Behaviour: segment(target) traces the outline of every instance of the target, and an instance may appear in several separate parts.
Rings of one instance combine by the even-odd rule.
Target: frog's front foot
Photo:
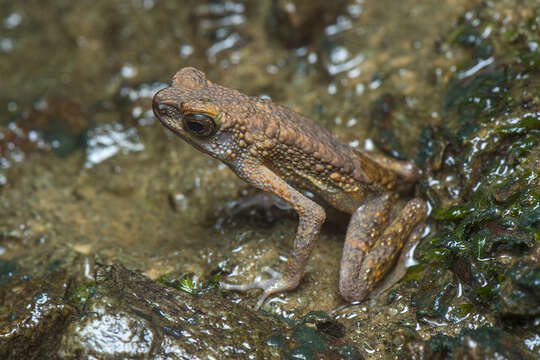
[[[267,267],[263,270],[272,277],[264,280],[257,276],[254,281],[244,284],[232,284],[221,282],[220,286],[225,289],[230,290],[245,291],[253,289],[262,289],[263,293],[259,298],[254,308],[256,311],[260,308],[269,295],[289,290],[296,287],[295,281],[287,281],[285,277],[283,277],[281,273]]]

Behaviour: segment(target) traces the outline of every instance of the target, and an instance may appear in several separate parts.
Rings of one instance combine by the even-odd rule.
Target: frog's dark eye
[[[216,126],[215,122],[213,118],[207,114],[199,113],[183,113],[183,123],[186,130],[194,135],[201,137],[206,137],[210,136],[214,134],[216,130]]]

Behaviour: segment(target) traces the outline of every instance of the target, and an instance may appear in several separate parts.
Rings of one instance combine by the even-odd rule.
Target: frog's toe
[[[233,284],[222,282],[220,282],[220,286],[225,289],[230,290],[245,291],[253,289],[261,289],[265,290],[273,287],[274,284],[279,282],[281,278],[281,273],[274,270],[270,268],[264,268],[263,271],[269,274],[272,278],[263,280],[260,276],[257,276],[254,281],[248,283],[242,284]]]
[[[270,275],[270,279],[262,280],[260,276],[256,277],[254,281],[248,283],[242,284],[232,284],[221,282],[220,286],[225,289],[230,290],[245,291],[253,289],[263,289],[263,294],[259,298],[254,308],[256,311],[260,308],[268,296],[274,293],[280,292],[288,289],[289,287],[283,283],[281,273],[270,268],[266,268],[262,270]]]
[[[260,282],[259,280],[255,280],[255,281],[247,283],[241,284],[233,284],[222,282],[220,282],[220,287],[227,290],[246,291],[251,289],[260,288],[259,284]]]
[[[272,279],[280,279],[282,275],[280,272],[276,271],[269,267],[266,267],[262,270],[265,272],[270,275]]]

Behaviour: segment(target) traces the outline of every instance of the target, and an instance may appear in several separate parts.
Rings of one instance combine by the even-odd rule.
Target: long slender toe
[[[268,273],[271,277],[270,279],[262,280],[258,278],[251,282],[243,284],[232,284],[221,282],[220,285],[223,288],[227,290],[245,291],[253,289],[263,289],[263,294],[259,298],[254,308],[256,311],[261,307],[268,296],[274,293],[282,291],[287,287],[282,283],[282,277],[281,273],[274,270],[270,268],[265,268],[264,272]]]

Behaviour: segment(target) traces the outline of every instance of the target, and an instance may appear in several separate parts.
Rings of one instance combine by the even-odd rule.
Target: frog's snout
[[[167,115],[167,110],[168,106],[162,103],[160,103],[154,100],[152,104],[152,109],[155,116],[160,120],[162,120],[162,117]]]
[[[158,118],[159,118],[159,114],[158,107],[160,103],[160,97],[159,95],[160,93],[163,89],[155,93],[152,99],[152,108],[154,115]]]
[[[152,102],[152,109],[154,114],[159,120],[163,122],[165,117],[171,114],[172,111],[176,110],[176,107],[170,103],[167,99],[166,93],[167,87],[158,91],[154,96]]]

